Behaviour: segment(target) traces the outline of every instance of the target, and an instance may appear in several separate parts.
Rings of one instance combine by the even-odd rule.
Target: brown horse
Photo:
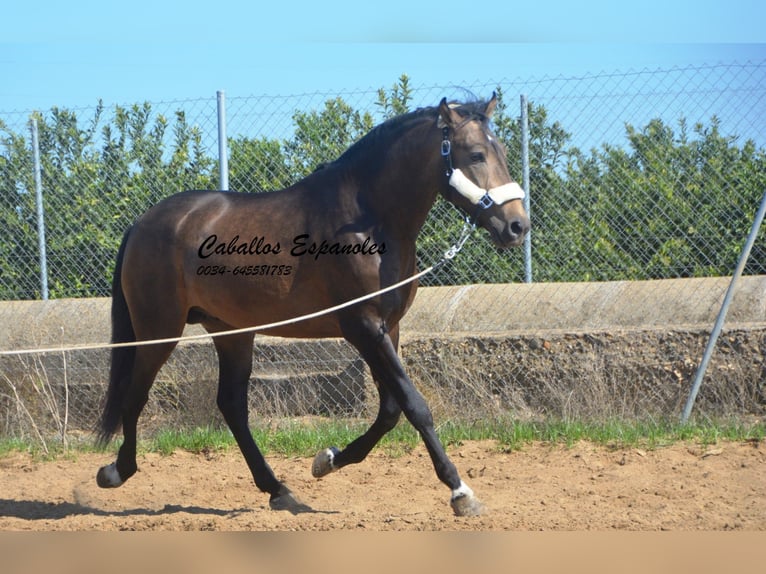
[[[287,189],[259,194],[190,191],[170,196],[147,211],[126,233],[119,249],[113,281],[112,341],[118,343],[179,337],[186,323],[201,323],[209,333],[271,323],[329,308],[399,282],[416,272],[416,238],[439,193],[488,231],[497,247],[519,246],[531,225],[520,200],[524,194],[508,173],[504,149],[487,126],[497,102],[494,93],[490,101],[451,105],[445,102],[388,120],[363,137],[338,158]],[[451,489],[451,506],[457,515],[479,514],[481,506],[440,445],[428,406],[406,374],[398,357],[399,323],[416,295],[414,282],[336,312],[265,331],[268,335],[308,338],[343,337],[357,349],[368,364],[379,391],[379,413],[369,429],[344,449],[329,448],[318,453],[311,470],[317,478],[348,464],[361,462],[383,435],[396,425],[402,412],[420,434],[433,461],[437,476]],[[112,348],[109,389],[100,425],[100,440],[107,442],[121,424],[124,438],[115,462],[98,470],[97,481],[100,487],[118,487],[136,472],[136,425],[154,379],[177,343]],[[213,337],[220,367],[217,404],[240,448],[259,490],[270,494],[270,507],[295,512],[307,509],[273,473],[258,448],[249,430],[247,394],[252,364],[253,332]]]

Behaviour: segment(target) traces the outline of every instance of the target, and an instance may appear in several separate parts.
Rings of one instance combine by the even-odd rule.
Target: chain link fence
[[[449,99],[485,98],[497,90],[502,101],[493,119],[496,135],[505,142],[511,174],[521,182],[523,154],[528,152],[532,230],[530,249],[499,253],[480,231],[468,242],[458,258],[421,283],[430,287],[531,282],[566,285],[572,282],[652,280],[730,275],[766,187],[766,61],[596,74],[573,78],[507,79],[420,87],[404,77],[377,89],[281,96],[231,96],[225,98],[229,187],[235,191],[260,192],[285,187],[337,155],[376,124],[397,113]],[[115,252],[124,231],[148,206],[182,189],[219,189],[219,112],[215,93],[210,98],[45,111],[0,113],[0,301],[108,297]],[[376,409],[375,392],[363,365],[343,342],[288,343],[263,340],[255,355],[252,409],[265,416],[329,414],[366,417]],[[99,352],[74,352],[48,356],[0,357],[0,434],[30,433],[30,421],[52,420],[55,427],[88,428],[95,422],[107,372],[107,354]],[[431,370],[416,360],[408,361],[420,386],[447,418],[465,411],[459,407],[466,384],[474,388],[475,418],[510,410],[516,413],[533,410],[518,389],[530,386],[523,373],[523,352],[509,349],[521,366],[490,375],[480,368],[468,370],[469,345],[449,354],[430,349]],[[155,385],[155,408],[181,413],[196,409],[217,421],[214,404],[216,368],[211,345],[181,345]],[[74,322],[87,322],[88,316],[17,324],[19,315],[0,305],[5,348],[83,341]],[[417,242],[422,267],[435,263],[458,236],[463,220],[448,203],[438,200]],[[673,400],[664,398],[656,413],[676,407],[688,373],[689,351],[674,350],[667,356],[637,357],[630,378],[641,379],[640,370],[653,366],[675,372]],[[742,382],[763,369],[763,339],[749,332],[746,346],[755,350],[747,368],[737,374],[747,412],[762,408],[762,384]],[[761,235],[755,244],[745,274],[764,274],[766,241]],[[528,150],[523,150],[519,95],[528,98]],[[513,321],[499,322],[483,335],[494,337],[513,330]],[[653,410],[636,398],[631,414]],[[109,319],[98,302],[93,320]],[[545,415],[573,414],[567,411],[548,406]],[[40,156],[35,161],[33,124]]]

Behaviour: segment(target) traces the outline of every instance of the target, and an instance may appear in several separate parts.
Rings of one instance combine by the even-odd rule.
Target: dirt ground
[[[195,454],[180,451],[168,456],[148,454],[139,458],[140,471],[119,489],[102,490],[95,485],[96,468],[111,460],[103,454],[81,454],[44,463],[21,453],[0,458],[0,530],[64,531],[243,531],[316,531],[339,530],[372,531],[465,531],[610,530],[633,531],[766,530],[766,449],[765,444],[724,442],[708,446],[687,443],[649,450],[635,448],[613,449],[582,442],[572,446],[533,444],[511,452],[501,452],[493,442],[469,442],[447,449],[464,478],[488,508],[484,516],[469,518],[453,517],[448,502],[449,490],[438,481],[423,446],[399,458],[375,451],[365,461],[317,480],[310,475],[311,458],[268,457],[272,468],[313,511],[296,515],[269,510],[267,496],[258,492],[238,451]]]

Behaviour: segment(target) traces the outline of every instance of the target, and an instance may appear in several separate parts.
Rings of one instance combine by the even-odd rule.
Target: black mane
[[[336,161],[346,161],[382,141],[388,141],[426,121],[436,122],[439,114],[438,106],[430,106],[416,109],[416,110],[393,117],[376,126],[346,150]],[[487,103],[483,101],[473,101],[469,102],[453,102],[449,104],[465,120],[475,119],[484,124],[489,120],[484,113]]]

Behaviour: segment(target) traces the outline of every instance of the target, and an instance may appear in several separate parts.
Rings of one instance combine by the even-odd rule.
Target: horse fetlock
[[[456,516],[478,516],[484,513],[485,509],[483,505],[474,494],[471,488],[461,481],[460,487],[453,490],[450,502],[452,509]]]
[[[335,457],[341,452],[335,447],[330,447],[319,452],[316,456],[312,464],[312,475],[316,478],[320,478],[332,472],[337,469],[334,463]]]

